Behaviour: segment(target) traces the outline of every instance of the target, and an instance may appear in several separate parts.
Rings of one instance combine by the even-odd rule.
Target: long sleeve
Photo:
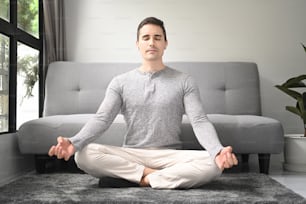
[[[106,91],[104,99],[95,115],[91,118],[77,134],[69,139],[76,149],[78,151],[104,133],[108,129],[119,112],[121,108],[122,104],[122,99],[120,93],[120,88],[114,78],[110,83]]]
[[[220,151],[223,147],[220,142],[215,129],[213,125],[209,120],[203,109],[202,102],[201,104],[200,94],[196,84],[193,79],[189,76],[186,80],[184,86],[184,102],[185,112],[189,119],[193,128],[195,134],[199,142],[210,154],[214,158]]]

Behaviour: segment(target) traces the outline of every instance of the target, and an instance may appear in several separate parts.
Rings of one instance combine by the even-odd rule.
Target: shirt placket
[[[148,74],[147,79],[145,85],[145,100],[148,100],[152,95],[155,91],[155,85],[154,78],[154,74],[150,74],[152,73]]]

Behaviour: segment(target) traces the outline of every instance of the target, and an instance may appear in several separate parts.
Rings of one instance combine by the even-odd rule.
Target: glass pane
[[[38,73],[39,51],[34,49],[19,42],[18,41],[18,46],[17,51],[18,55],[17,68],[17,119],[16,124],[17,130],[21,124],[29,120],[35,119],[39,117],[38,103],[39,99],[38,82]]]
[[[4,132],[8,131],[8,107],[9,109],[8,102],[8,96],[9,90],[8,92],[9,86],[9,38],[5,36],[0,34],[0,132]]]
[[[39,33],[38,24],[38,0],[18,0],[17,3],[18,8],[17,13],[18,22],[17,23],[19,28],[31,34],[36,37],[38,37]]]
[[[9,4],[9,0],[0,0],[0,18],[2,18],[8,21],[9,21],[10,11]]]

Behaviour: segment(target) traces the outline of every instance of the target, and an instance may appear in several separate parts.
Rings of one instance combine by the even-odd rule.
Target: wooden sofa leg
[[[46,173],[47,168],[48,168],[53,165],[55,159],[52,157],[47,156],[49,155],[35,155],[35,164],[36,172],[42,174],[42,173]]]
[[[269,174],[270,157],[270,154],[258,154],[259,163],[260,173]]]
[[[39,155],[35,155],[35,168],[37,173],[45,173],[47,160],[46,159],[44,156]]]
[[[36,172],[40,174],[52,171],[64,171],[72,173],[84,173],[83,171],[78,168],[74,160],[74,157],[71,157],[68,161],[62,160],[64,159],[59,160],[55,157],[50,157],[47,155],[35,155],[35,164]]]
[[[248,163],[249,159],[249,154],[241,154],[242,162],[243,164]]]
[[[248,164],[249,160],[249,154],[241,154],[242,163],[241,166],[241,171],[244,172],[249,172],[249,162]]]

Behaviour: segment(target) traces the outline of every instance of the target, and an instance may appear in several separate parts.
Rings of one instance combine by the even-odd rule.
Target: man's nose
[[[155,42],[154,39],[150,39],[149,41],[149,45],[152,46],[153,46]]]

